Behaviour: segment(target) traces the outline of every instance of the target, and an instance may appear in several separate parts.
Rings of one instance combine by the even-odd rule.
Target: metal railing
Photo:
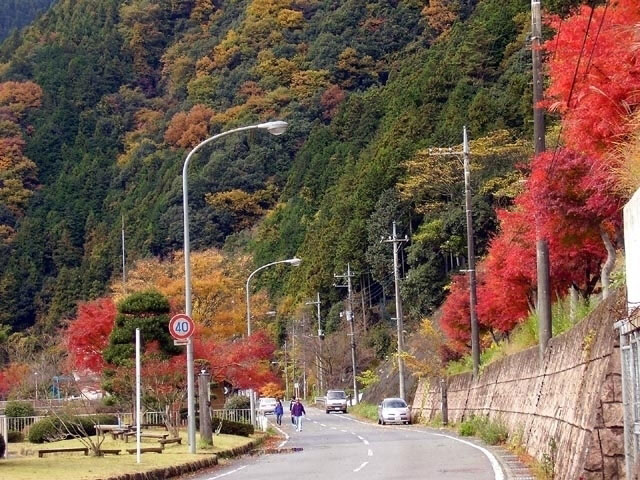
[[[4,428],[6,424],[6,431],[0,431],[5,440],[9,431],[21,432],[25,438],[28,436],[31,426],[38,421],[48,417],[46,416],[12,417],[0,416],[3,422],[0,428]],[[242,423],[250,424],[251,420],[250,409],[211,409],[211,416],[224,420]],[[157,411],[147,411],[142,414],[142,424],[164,424],[166,417],[165,412]],[[134,418],[132,413],[114,413],[113,415],[117,417],[119,424],[134,424]],[[179,426],[186,426],[186,418],[178,421]],[[92,414],[82,414],[78,416],[89,416]]]
[[[626,471],[628,476],[640,457],[640,330],[628,319],[616,323],[615,327],[619,329],[620,337],[620,347],[622,378],[622,386],[624,425],[624,443]]]

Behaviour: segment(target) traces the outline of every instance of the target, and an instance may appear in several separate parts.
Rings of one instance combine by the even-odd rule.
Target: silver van
[[[347,414],[347,396],[343,390],[330,390],[326,392],[325,403],[325,409],[327,414],[333,411],[340,411]]]

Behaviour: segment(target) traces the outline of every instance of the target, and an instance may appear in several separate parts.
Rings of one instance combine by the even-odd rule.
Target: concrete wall
[[[540,359],[537,347],[527,350],[492,363],[484,368],[475,382],[470,373],[449,377],[448,386],[449,422],[458,422],[472,415],[485,415],[504,422],[511,434],[519,434],[528,453],[539,460],[554,455],[556,479],[613,479],[624,478],[623,469],[622,404],[620,388],[620,357],[613,324],[627,312],[624,294],[616,293],[570,331],[552,339],[544,358]],[[441,412],[441,393],[438,381],[420,380],[412,409],[427,421]]]

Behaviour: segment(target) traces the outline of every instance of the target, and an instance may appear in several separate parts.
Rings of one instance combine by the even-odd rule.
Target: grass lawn
[[[186,433],[182,433],[183,445],[167,444],[162,454],[154,453],[145,453],[141,455],[141,464],[136,464],[136,454],[129,455],[124,449],[136,447],[135,440],[126,443],[122,440],[113,441],[109,435],[100,447],[106,449],[121,449],[123,453],[101,457],[86,456],[82,453],[63,453],[48,454],[39,459],[36,452],[40,449],[83,447],[79,440],[67,440],[48,444],[16,443],[9,444],[9,459],[0,460],[0,478],[9,480],[46,480],[53,479],[76,480],[88,480],[113,476],[120,474],[146,471],[161,467],[173,466],[194,461],[220,451],[244,445],[250,442],[252,438],[220,434],[214,438],[214,448],[203,449],[198,443],[197,454],[188,453]],[[155,447],[160,445],[155,441],[144,439],[141,447]]]

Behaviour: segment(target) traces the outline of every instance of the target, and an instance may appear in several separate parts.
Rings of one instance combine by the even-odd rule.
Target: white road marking
[[[276,425],[272,425],[285,437],[285,440],[281,442],[278,446],[278,448],[282,448],[288,441],[290,438],[290,437],[286,432],[281,429]]]
[[[357,438],[362,441],[364,441],[364,438],[362,436],[358,435]]]
[[[324,427],[328,426],[322,423],[319,424],[323,427]]]
[[[318,422],[314,420],[313,421],[314,424],[318,424]]]
[[[368,456],[371,457],[373,456],[373,451],[370,449],[368,449]]]
[[[359,467],[353,470],[354,472],[358,472],[368,464],[368,462],[363,462]]]
[[[206,480],[213,480],[227,476],[237,472],[247,467],[245,465],[234,470],[215,476],[208,479]]]
[[[365,445],[369,445],[369,442],[365,439],[364,438],[363,442]]]
[[[438,433],[426,432],[421,432],[431,435],[437,436],[444,437],[454,440],[472,447],[481,451],[488,459],[494,472],[494,476],[495,480],[505,480],[504,473],[499,463],[493,454],[488,450],[480,446],[468,441],[462,439],[447,435]],[[401,429],[416,432],[416,431],[420,432],[420,430],[404,428],[405,427],[400,427]]]
[[[343,433],[347,433],[347,431],[342,429],[340,431]]]
[[[331,427],[332,430],[337,430],[336,427]]]

